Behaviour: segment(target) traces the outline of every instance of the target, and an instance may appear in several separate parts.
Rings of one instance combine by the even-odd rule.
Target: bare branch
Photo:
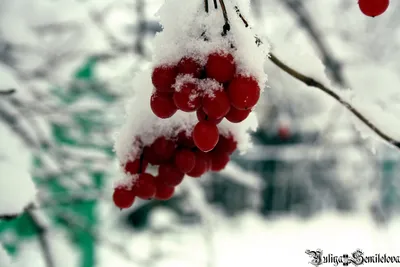
[[[13,88],[9,88],[11,89],[0,90],[0,96],[3,95],[11,95],[15,93],[17,91]]]
[[[292,77],[302,82],[308,86],[313,87],[319,89],[330,96],[336,100],[360,120],[367,126],[376,134],[384,140],[399,149],[400,149],[400,140],[396,140],[387,134],[376,126],[365,116],[346,100],[344,99],[332,90],[313,78],[309,77],[294,69],[284,63],[276,56],[272,53],[269,53],[268,59],[278,67]],[[241,14],[240,9],[236,6],[235,8],[237,13],[242,20],[246,27],[248,27],[248,23]],[[262,44],[259,38],[256,37],[256,43],[260,45]]]
[[[285,0],[281,2],[297,17],[300,24],[307,32],[313,41],[316,47],[319,51],[322,58],[322,61],[329,71],[330,72],[334,82],[344,87],[347,87],[347,83],[342,72],[342,66],[339,61],[334,58],[328,48],[320,37],[318,31],[314,26],[307,11],[304,7],[302,1],[297,1]]]
[[[385,133],[376,126],[370,121],[360,112],[347,101],[340,96],[331,89],[325,86],[321,83],[297,71],[285,64],[274,55],[275,54],[270,53],[269,58],[275,65],[294,78],[302,82],[308,86],[320,89],[322,91],[335,99],[364,123],[375,133],[380,137],[386,141],[399,149],[400,149],[400,141],[396,140]]]
[[[29,217],[34,225],[38,233],[39,238],[39,242],[42,253],[47,267],[56,267],[54,261],[53,257],[51,255],[50,246],[48,240],[46,236],[47,230],[45,226],[43,226],[39,219],[37,217],[35,213],[31,211],[27,211],[26,213]]]

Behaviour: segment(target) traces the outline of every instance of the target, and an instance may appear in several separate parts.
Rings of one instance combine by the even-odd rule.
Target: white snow
[[[17,166],[7,162],[0,162],[0,214],[7,215],[16,215],[22,212],[29,204],[34,202],[36,193],[36,189],[29,173],[22,169],[22,170]]]
[[[153,91],[153,86],[151,80],[152,69],[147,69],[135,77],[134,84],[134,95],[127,103],[126,107],[125,122],[115,137],[115,151],[117,156],[121,163],[125,163],[129,159],[136,159],[144,146],[152,144],[156,138],[163,136],[170,138],[176,136],[180,131],[184,130],[190,133],[198,120],[195,112],[187,113],[179,111],[172,117],[168,119],[161,119],[155,116],[150,107],[150,97]],[[234,124],[224,120],[218,125],[221,134],[226,136],[232,134],[238,142],[238,148],[243,154],[251,145],[249,131],[253,131],[258,127],[256,116],[253,112],[247,119],[240,124]],[[136,143],[139,138],[140,142]]]
[[[0,266],[4,267],[8,267],[11,266],[11,259],[5,250],[0,246]]]
[[[250,29],[245,27],[243,23],[234,10],[234,4],[229,1],[225,2],[231,29],[227,36],[223,37],[221,35],[224,23],[224,19],[220,8],[216,11],[211,5],[208,13],[205,12],[203,0],[198,0],[186,1],[184,5],[181,0],[170,0],[164,4],[157,14],[161,25],[163,26],[163,31],[157,34],[154,40],[154,50],[153,61],[155,65],[170,64],[176,64],[184,56],[190,56],[204,64],[208,55],[214,52],[222,51],[230,51],[234,57],[237,66],[238,72],[244,75],[253,75],[260,84],[260,88],[263,88],[268,78],[264,72],[263,67],[267,53],[266,47],[260,48],[255,44],[254,33]],[[248,9],[249,1],[245,0],[239,0],[239,7],[245,6],[244,11]],[[203,32],[209,41],[204,41]],[[235,49],[231,49],[231,44],[235,45]]]
[[[288,216],[277,217],[268,221],[256,215],[249,213],[234,219],[226,220],[219,218],[218,214],[213,213],[214,223],[210,228],[194,226],[177,226],[173,217],[163,210],[155,210],[153,216],[162,223],[163,229],[177,229],[173,231],[157,231],[158,227],[143,233],[133,233],[134,238],[128,239],[124,245],[132,254],[133,261],[125,260],[120,254],[105,247],[100,250],[99,259],[99,267],[108,266],[112,263],[122,267],[143,266],[145,262],[152,262],[154,266],[181,266],[202,267],[209,263],[216,267],[231,266],[244,266],[250,264],[254,266],[291,266],[308,267],[311,259],[304,251],[308,249],[311,250],[322,249],[325,255],[331,254],[339,256],[353,253],[356,249],[360,249],[368,256],[378,253],[394,256],[400,256],[398,249],[400,245],[398,239],[400,220],[395,218],[387,227],[379,227],[367,216],[357,213],[346,215],[327,212],[311,219],[304,220],[299,218]],[[395,266],[389,263],[380,266]],[[321,266],[335,266],[328,263]],[[124,232],[124,238],[128,234]],[[153,253],[157,253],[155,258]]]
[[[396,115],[389,110],[384,109],[383,107],[365,98],[360,96],[353,93],[338,93],[346,100],[356,109],[371,123],[375,126],[382,132],[396,141],[400,143],[400,117]],[[382,138],[377,136],[374,132],[363,123],[357,119],[358,120],[354,120],[355,124],[361,132],[362,136],[365,138],[372,138],[377,141],[380,141],[387,144]]]

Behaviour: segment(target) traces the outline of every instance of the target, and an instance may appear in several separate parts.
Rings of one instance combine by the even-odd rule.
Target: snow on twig
[[[382,122],[379,128],[377,125],[377,120],[374,122],[360,111],[361,107],[356,108],[352,101],[348,100],[343,96],[336,92],[332,89],[326,86],[322,83],[313,78],[303,74],[286,64],[281,60],[274,54],[270,51],[268,59],[273,63],[279,68],[297,80],[307,85],[307,86],[317,88],[337,101],[367,126],[371,130],[377,135],[385,141],[400,150],[400,139],[397,139],[390,134],[389,134],[387,129],[383,130]],[[241,13],[237,5],[235,8],[238,15],[242,20],[246,28],[250,26]],[[260,45],[262,44],[261,40],[256,36],[256,43]],[[393,122],[398,120],[390,120]],[[224,14],[227,12],[223,10]],[[393,124],[391,127],[395,127]]]

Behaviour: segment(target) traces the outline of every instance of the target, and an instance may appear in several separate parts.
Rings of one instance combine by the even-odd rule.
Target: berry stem
[[[139,164],[139,166],[138,173],[141,174],[143,170],[143,164],[144,158],[144,154],[142,153],[140,157]]]
[[[213,0],[214,4],[214,8],[217,9],[218,9],[218,7],[217,0]]]
[[[209,4],[208,0],[204,0],[205,12],[208,13],[209,13]]]
[[[226,8],[224,1],[225,0],[219,0],[221,7],[225,22],[225,23],[223,27],[223,31],[222,36],[226,36],[227,34],[230,30],[230,25],[228,16]]]
[[[237,14],[240,18],[244,24],[247,29],[249,26],[249,25],[246,19],[244,18],[239,9],[238,6],[236,6],[234,7]]]

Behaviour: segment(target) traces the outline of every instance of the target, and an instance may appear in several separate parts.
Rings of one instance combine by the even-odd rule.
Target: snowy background
[[[257,110],[259,129],[253,135],[254,146],[244,155],[235,155],[231,163],[223,172],[184,182],[174,198],[167,202],[137,201],[131,209],[121,212],[111,203],[112,184],[120,178],[113,149],[114,135],[124,121],[124,101],[131,95],[135,75],[150,63],[155,48],[152,43],[155,33],[162,30],[154,15],[165,1],[159,0],[82,0],[34,1],[22,0],[0,1],[0,91],[15,87],[15,95],[0,95],[0,240],[4,250],[0,249],[0,267],[13,266],[57,267],[126,266],[189,266],[210,267],[251,265],[264,266],[271,264],[309,266],[310,258],[303,252],[320,248],[326,253],[340,255],[360,249],[370,256],[376,253],[399,254],[400,242],[396,237],[399,233],[400,187],[398,176],[400,152],[384,143],[342,107],[318,90],[302,85],[267,60],[265,68],[269,81]],[[393,1],[386,13],[373,19],[361,15],[356,0],[252,0],[248,19],[259,36],[270,42],[272,52],[290,65],[334,88],[355,104],[374,122],[394,137],[399,136],[400,84],[398,57],[400,41],[400,3]]]

